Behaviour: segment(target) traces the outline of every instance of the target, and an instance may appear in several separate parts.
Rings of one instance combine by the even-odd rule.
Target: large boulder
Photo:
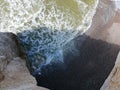
[[[47,90],[40,87],[36,86],[36,80],[31,76],[27,67],[26,66],[25,56],[24,51],[22,48],[21,43],[20,45],[19,41],[15,35],[11,33],[0,33],[0,90]]]

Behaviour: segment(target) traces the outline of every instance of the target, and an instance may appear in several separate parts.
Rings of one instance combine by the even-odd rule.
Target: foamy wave
[[[67,1],[51,0],[52,1],[44,0],[2,0],[4,1],[0,1],[0,31],[4,32],[8,31],[6,32],[20,33],[19,36],[24,45],[29,59],[34,69],[38,68],[41,62],[43,62],[46,64],[50,63],[53,60],[57,59],[62,61],[62,46],[63,46],[72,39],[79,33],[83,33],[84,32],[90,27],[94,13],[98,3],[98,0],[90,0],[90,1],[94,2],[90,5],[85,2],[82,2],[82,0],[73,0],[69,1],[70,3],[66,0]],[[72,5],[71,3],[73,3],[73,7]]]

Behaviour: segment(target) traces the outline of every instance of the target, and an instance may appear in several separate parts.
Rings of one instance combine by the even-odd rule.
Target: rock
[[[120,36],[120,12],[119,8],[117,11],[114,3],[116,1],[112,0],[100,0],[100,3],[102,3],[98,6],[97,11],[93,19],[93,23],[91,27],[87,33],[86,31],[86,35],[90,36],[92,38],[99,40],[99,39],[112,44],[116,44],[116,45],[120,46],[120,38],[119,40]],[[120,90],[120,78],[119,80],[120,74],[119,75],[120,71],[120,59],[119,61],[120,57],[120,52],[115,62],[115,64],[110,74],[106,80],[105,81],[103,85],[100,90]],[[104,8],[103,6],[104,4]],[[112,51],[111,53],[113,53]]]
[[[86,33],[88,35],[92,38],[96,39],[100,39],[105,41],[108,35],[108,32],[107,27],[108,29],[111,25],[113,19],[115,15],[115,7],[114,3],[110,0],[99,0],[99,3],[95,14],[93,18],[91,27],[89,29]]]
[[[116,1],[110,0],[102,0],[100,1],[101,5],[100,4],[98,8],[97,9],[97,10],[96,14],[93,19],[93,23],[91,27],[88,32],[85,33],[92,38],[99,40],[99,39],[109,43],[115,44],[120,46],[120,9],[117,9],[117,11],[114,3]],[[113,68],[113,69],[108,77],[105,81],[103,85],[100,90],[120,90],[120,78],[119,80],[120,74],[120,52],[115,62],[115,64]],[[105,5],[104,6],[104,7],[101,6]],[[99,15],[99,19],[98,17]],[[104,9],[101,9],[102,8]]]
[[[27,67],[26,66],[25,55],[21,45],[20,45],[19,41],[15,35],[11,33],[0,33],[0,90],[48,90],[41,87],[36,86],[36,81],[34,77],[30,75],[30,73]]]
[[[101,88],[100,90],[119,90],[120,88],[120,52],[117,57],[117,59],[114,67],[108,78],[107,78],[105,82]]]
[[[99,3],[98,7],[97,8],[96,13],[93,18],[91,27],[89,29],[86,33],[86,35],[87,35],[94,39],[99,40],[99,39],[106,42],[113,44],[120,45],[120,29],[119,31],[120,27],[119,28],[120,24],[120,10],[116,10],[115,1],[111,0],[100,0]]]

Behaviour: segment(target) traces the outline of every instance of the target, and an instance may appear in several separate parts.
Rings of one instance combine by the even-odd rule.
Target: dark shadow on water
[[[116,45],[112,44],[99,40],[92,39],[89,37],[85,35],[83,35],[76,38],[65,46],[63,49],[67,50],[65,52],[64,50],[64,55],[65,69],[62,68],[62,65],[59,65],[59,63],[53,63],[49,65],[43,67],[41,73],[43,74],[41,75],[36,74],[36,79],[38,83],[39,86],[43,86],[48,88],[52,90],[99,90],[102,85],[110,73],[113,68],[114,67],[117,55],[120,49],[120,47]],[[71,43],[74,43],[74,46],[71,46]],[[71,48],[65,49],[67,48],[68,47],[73,47]],[[77,51],[74,51],[74,49],[77,49]],[[75,53],[76,52],[78,53]]]
[[[120,49],[120,47],[117,45],[111,44],[101,40],[97,40],[93,39],[88,36],[84,35],[80,35],[68,43],[63,47],[64,61],[64,63],[62,63],[56,60],[47,65],[43,65],[40,72],[42,74],[39,74],[39,72],[35,75],[36,81],[37,79],[37,84],[38,86],[42,86],[50,89],[51,90],[99,90],[102,85],[110,73],[113,68],[115,64],[116,58]]]

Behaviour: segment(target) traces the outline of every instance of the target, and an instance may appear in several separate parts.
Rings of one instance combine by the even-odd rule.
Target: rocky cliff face
[[[25,57],[24,51],[22,49],[18,39],[17,38],[14,34],[10,33],[0,33],[0,90],[46,90],[48,89],[44,89],[40,87],[37,87],[36,85],[36,81],[30,74],[26,66]]]

